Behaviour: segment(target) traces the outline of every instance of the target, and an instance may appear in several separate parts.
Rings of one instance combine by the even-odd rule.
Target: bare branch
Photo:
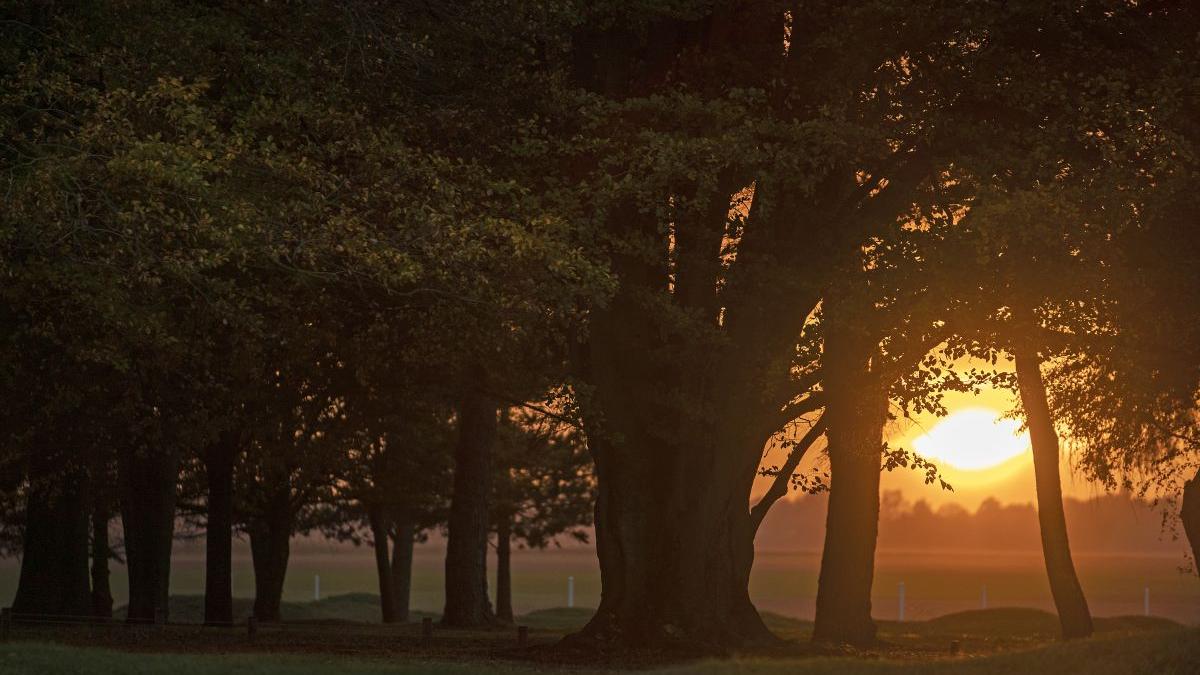
[[[750,511],[751,524],[756,533],[770,507],[788,493],[788,488],[791,478],[797,467],[811,446],[825,433],[827,424],[823,414],[813,425],[805,435],[792,449],[768,491]]]

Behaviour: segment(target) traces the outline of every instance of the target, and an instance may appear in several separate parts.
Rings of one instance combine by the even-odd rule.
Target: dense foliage
[[[539,548],[594,524],[605,599],[577,643],[738,645],[772,641],[747,593],[755,532],[765,512],[793,486],[830,491],[815,635],[820,639],[868,643],[880,470],[916,469],[936,484],[937,467],[882,437],[895,415],[944,411],[943,394],[992,386],[1017,390],[1034,440],[1043,545],[1066,636],[1091,632],[1070,559],[1057,470],[1061,434],[1087,476],[1171,499],[1200,459],[1196,200],[1199,13],[1186,2],[1113,0],[905,1],[682,0],[631,2],[129,2],[3,2],[0,13],[0,551],[24,554],[18,612],[88,613],[107,592],[108,521],[120,514],[130,572],[130,620],[162,619],[176,518],[203,525],[209,540],[207,621],[230,622],[229,539],[237,531],[252,541],[259,619],[276,620],[292,534],[314,530],[374,546],[385,620],[405,620],[412,544],[435,526],[448,530],[445,623],[494,621],[485,586],[490,537],[506,566],[510,542]],[[824,435],[828,473],[796,474],[801,458]],[[760,472],[777,476],[768,498],[750,507],[750,489]],[[789,448],[783,467],[761,466],[765,445]]]

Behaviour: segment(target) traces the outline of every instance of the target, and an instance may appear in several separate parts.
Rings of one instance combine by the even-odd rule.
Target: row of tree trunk
[[[109,584],[109,523],[112,515],[105,500],[92,498],[87,470],[63,468],[55,453],[45,453],[33,459],[29,472],[21,572],[13,608],[15,614],[111,618],[113,601]],[[497,404],[474,390],[465,397],[461,408],[455,486],[449,530],[445,622],[450,625],[482,625],[496,618],[487,597],[486,558],[490,522],[488,508],[492,453],[497,423]],[[129,622],[167,622],[171,550],[174,534],[179,454],[126,450],[117,453],[118,497],[129,577]],[[208,492],[204,621],[208,626],[233,624],[232,545],[234,522],[234,468],[240,449],[240,434],[224,433],[202,453]],[[260,621],[279,621],[295,515],[288,490],[282,485],[268,494],[263,512],[247,524],[255,578],[254,617]],[[379,508],[368,509],[374,544],[384,622],[408,621],[416,524],[408,513],[385,513]],[[512,615],[510,599],[504,614]]]
[[[817,602],[816,639],[868,642],[875,636],[870,601],[879,503],[879,453],[887,407],[886,387],[868,371],[866,353],[846,334],[826,349],[825,396],[831,470],[830,499]],[[31,466],[21,576],[13,608],[16,614],[110,617],[108,514],[101,500],[90,500],[86,472],[57,470],[48,459]],[[442,618],[448,625],[475,626],[512,618],[510,548],[506,521],[498,525],[497,607],[493,610],[488,599],[486,573],[490,463],[496,428],[497,406],[481,394],[470,394],[462,405],[454,493],[446,561],[446,609]],[[120,503],[130,577],[129,621],[166,621],[170,555],[174,527],[176,456],[119,453]],[[1071,558],[1061,495],[1058,441],[1048,407],[1036,349],[1016,349],[1017,377],[1032,441],[1041,531],[1047,571],[1065,637],[1084,637],[1092,632],[1091,618]],[[622,565],[640,576],[602,575],[604,596],[595,621],[621,622],[611,612],[634,611],[636,603],[665,603],[658,611],[686,611],[657,589],[650,571],[672,567],[684,573],[683,559],[638,559],[638,532],[628,532],[625,515],[609,521],[613,481],[610,475],[597,507],[600,562],[620,554]],[[210,485],[205,613],[206,624],[232,624],[232,473],[237,441],[225,436],[204,455]],[[372,508],[370,516],[384,622],[408,621],[415,528],[410,518]],[[250,528],[256,587],[255,617],[265,621],[278,620],[292,524],[285,492],[272,501],[259,526]],[[744,589],[752,559],[753,526],[740,542],[751,550],[725,558],[730,567],[723,577],[733,580],[725,606],[735,612],[754,613]],[[1200,481],[1198,477],[1186,485],[1181,514],[1193,548],[1200,542]],[[623,494],[622,509],[647,500],[646,519],[654,515],[655,485],[640,486]],[[691,525],[709,533],[735,529],[715,518],[716,523],[693,519]],[[688,508],[712,518],[702,502]],[[682,523],[689,514],[674,508],[670,513]]]
[[[15,615],[30,614],[84,617],[92,615],[92,601],[89,574],[89,539],[91,506],[87,497],[86,474],[81,471],[60,472],[47,457],[32,460],[26,503],[22,561],[17,591],[11,607]]]
[[[404,623],[410,621],[411,584],[413,555],[416,532],[414,522],[407,513],[397,513],[389,521],[382,509],[375,507],[369,509],[368,519],[372,535],[372,546],[375,559],[381,605],[381,615],[383,623]]]
[[[61,461],[54,453],[46,453],[30,461],[20,578],[12,607],[15,615],[111,618],[113,601],[109,581],[109,563],[111,555],[108,526],[112,516],[98,480],[89,480],[89,472]],[[129,578],[129,622],[161,622],[166,620],[171,544],[174,533],[175,493],[179,457],[140,453],[130,450],[118,454],[119,472],[118,490]]]

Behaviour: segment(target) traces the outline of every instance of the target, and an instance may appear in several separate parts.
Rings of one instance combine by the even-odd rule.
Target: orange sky
[[[935,507],[953,501],[973,511],[985,498],[994,497],[1003,503],[1020,502],[1036,502],[1031,453],[1026,449],[1013,457],[990,468],[967,470],[956,468],[943,461],[937,462],[942,477],[953,486],[954,492],[943,491],[938,485],[924,485],[923,474],[907,469],[900,469],[882,474],[882,490],[902,490],[906,501],[927,500]],[[1008,391],[986,390],[979,396],[955,392],[946,395],[946,406],[950,414],[971,409],[989,409],[1002,414],[1014,409],[1014,399]],[[891,423],[887,430],[887,440],[890,446],[914,450],[914,440],[932,431],[941,420],[930,414],[924,414],[911,421],[903,419]],[[1062,473],[1064,496],[1087,498],[1103,493],[1101,488],[1084,480],[1071,470],[1069,454],[1063,450]],[[825,462],[815,447],[801,469],[812,468],[814,461]],[[776,450],[767,457],[767,464],[782,463],[783,452]],[[756,497],[766,489],[770,479],[760,477],[755,487]]]

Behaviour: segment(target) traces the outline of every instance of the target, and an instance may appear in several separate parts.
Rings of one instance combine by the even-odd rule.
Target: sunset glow
[[[1002,419],[997,411],[986,408],[969,408],[960,410],[941,420],[926,433],[913,440],[913,446],[918,453],[936,462],[944,462],[954,468],[972,471],[988,469],[999,465],[1025,452],[1030,446],[1027,432],[1018,432],[1022,424],[1018,420]]]

